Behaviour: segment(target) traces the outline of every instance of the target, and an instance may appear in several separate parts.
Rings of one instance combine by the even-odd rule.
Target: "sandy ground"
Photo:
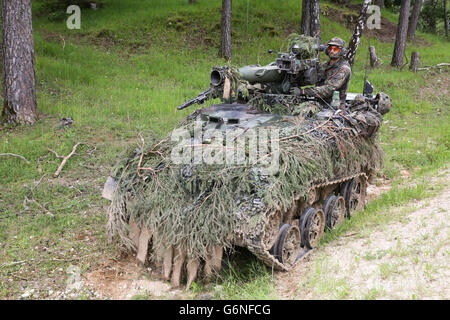
[[[373,226],[363,232],[350,232],[318,249],[310,256],[309,260],[296,267],[293,272],[276,275],[276,285],[282,299],[450,299],[450,235],[449,230],[450,188],[450,175],[446,174],[441,181],[445,184],[444,191],[435,198],[411,203],[405,207],[397,208],[381,214],[390,214],[396,216],[395,222]]]
[[[150,268],[145,268],[137,265],[136,261],[131,255],[126,258],[118,261],[110,260],[104,261],[98,269],[86,274],[85,278],[84,285],[92,290],[97,298],[104,299],[124,300],[135,299],[141,296],[147,299],[178,299],[187,298],[189,293],[181,289],[173,289],[167,281],[158,280],[159,276],[155,276]]]

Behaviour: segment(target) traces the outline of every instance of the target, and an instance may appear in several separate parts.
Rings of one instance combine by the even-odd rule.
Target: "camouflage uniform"
[[[337,62],[332,65],[328,62],[322,65],[320,74],[323,75],[321,79],[318,83],[316,87],[312,88],[305,88],[305,94],[320,97],[329,103],[331,102],[334,91],[339,91],[340,101],[345,103],[345,99],[347,90],[351,75],[351,68],[348,62],[344,58],[340,58]]]
[[[358,122],[354,125],[362,136],[368,138],[375,134],[378,134],[378,130],[381,125],[382,119],[382,115],[377,111],[371,107],[371,106],[364,96],[359,93],[352,102],[350,106],[350,110],[351,112],[350,116]]]
[[[334,91],[338,91],[340,97],[341,105],[345,104],[346,93],[347,91],[351,76],[351,68],[349,63],[343,57],[345,42],[341,39],[337,38],[333,38],[327,45],[335,45],[337,44],[341,47],[342,53],[338,60],[331,64],[331,60],[321,65],[319,73],[320,79],[315,88],[304,88],[304,94],[311,96],[320,97],[330,104]]]

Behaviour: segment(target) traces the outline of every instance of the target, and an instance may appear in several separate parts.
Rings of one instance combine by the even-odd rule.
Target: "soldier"
[[[351,68],[348,62],[344,59],[345,49],[345,41],[339,38],[335,37],[328,42],[328,46],[325,52],[330,58],[329,61],[321,65],[319,82],[317,83],[316,87],[309,87],[301,90],[301,94],[309,96],[318,97],[329,103],[331,103],[333,92],[338,90],[340,99],[340,108],[344,110],[346,94],[351,75]]]

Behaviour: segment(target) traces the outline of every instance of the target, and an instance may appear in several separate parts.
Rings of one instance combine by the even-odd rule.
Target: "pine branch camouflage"
[[[129,237],[128,221],[133,220],[140,226],[144,226],[153,231],[153,260],[161,261],[165,248],[174,247],[182,248],[190,258],[205,258],[212,247],[219,245],[230,248],[239,239],[256,237],[267,220],[267,215],[274,210],[288,211],[295,197],[305,197],[313,183],[326,181],[360,172],[370,175],[383,166],[383,154],[377,143],[377,130],[381,121],[377,120],[374,126],[367,121],[367,105],[358,104],[354,116],[361,114],[361,127],[354,127],[348,122],[341,123],[342,119],[331,116],[317,117],[320,107],[313,112],[300,112],[301,106],[296,106],[299,116],[285,117],[265,125],[266,129],[279,128],[279,169],[277,174],[264,176],[255,174],[255,163],[247,162],[239,165],[217,164],[175,164],[169,156],[176,143],[168,137],[161,140],[152,135],[142,135],[138,143],[124,153],[115,168],[114,175],[118,180],[118,185],[108,212],[108,228],[110,237],[119,236],[120,242],[125,248],[132,249],[133,245]],[[194,139],[194,123],[208,108],[195,110],[178,128],[186,128]],[[267,155],[258,153],[257,160]],[[216,152],[226,152],[226,146]],[[371,133],[367,134],[367,128],[373,128]],[[208,148],[204,143],[200,148]]]

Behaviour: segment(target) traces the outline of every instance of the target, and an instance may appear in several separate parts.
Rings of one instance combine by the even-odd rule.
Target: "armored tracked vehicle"
[[[383,164],[383,154],[377,143],[383,113],[388,112],[391,104],[388,96],[382,93],[375,95],[369,83],[365,84],[364,94],[347,94],[346,105],[339,109],[335,103],[299,95],[296,88],[315,83],[319,77],[318,51],[322,49],[315,39],[302,36],[292,36],[289,53],[277,53],[276,61],[266,66],[253,65],[237,69],[230,66],[214,67],[211,73],[210,87],[196,98],[181,105],[180,109],[215,98],[221,98],[222,102],[195,111],[186,117],[172,133],[163,140],[141,133],[137,144],[124,153],[105,185],[103,196],[112,201],[108,211],[108,230],[111,238],[117,237],[124,248],[136,252],[137,259],[142,263],[152,262],[161,269],[162,276],[177,287],[186,276],[187,287],[200,275],[208,278],[221,267],[223,250],[239,246],[245,247],[264,263],[274,269],[288,271],[310,252],[318,243],[323,234],[365,206],[367,182]]]

